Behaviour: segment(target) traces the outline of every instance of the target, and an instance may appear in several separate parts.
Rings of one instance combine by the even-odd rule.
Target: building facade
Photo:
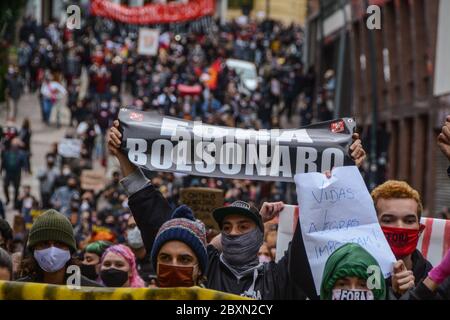
[[[336,69],[336,77],[342,81],[339,116],[355,116],[366,147],[368,151],[376,140],[377,162],[370,164],[377,173],[377,184],[388,179],[405,180],[420,192],[429,215],[434,216],[445,206],[450,206],[450,180],[446,172],[449,162],[439,151],[436,140],[447,115],[450,111],[450,25],[448,17],[450,10],[450,0],[372,0],[328,1],[312,1],[309,7],[307,28],[308,38],[306,63],[315,66],[319,76],[328,68]],[[369,5],[375,5],[379,10],[380,29],[371,29],[368,25],[368,18],[373,22],[375,12],[366,10]],[[372,138],[372,132],[376,132],[376,139]],[[371,130],[374,122],[376,130]]]
[[[295,23],[302,25],[305,23],[307,14],[307,0],[216,0],[217,4],[226,2],[225,8],[227,6],[226,19],[232,19],[242,15],[242,7],[248,7],[250,10],[249,14],[253,17],[267,17],[272,19],[281,21],[286,24]]]

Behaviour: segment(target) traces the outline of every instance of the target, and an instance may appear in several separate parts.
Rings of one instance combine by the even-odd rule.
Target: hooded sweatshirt
[[[336,250],[328,259],[325,266],[322,280],[320,296],[322,300],[331,300],[333,287],[338,280],[347,277],[356,277],[362,279],[367,280],[370,275],[367,271],[369,266],[380,266],[373,256],[369,254],[366,250],[359,245],[354,243],[347,243]],[[372,290],[375,300],[382,300],[386,298],[386,285],[383,278],[380,282],[381,288]]]

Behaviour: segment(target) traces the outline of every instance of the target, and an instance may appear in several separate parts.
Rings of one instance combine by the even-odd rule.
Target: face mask
[[[34,250],[34,257],[42,270],[52,273],[62,269],[65,265],[71,258],[70,251],[57,248],[52,246],[52,247],[46,249],[38,250]]]
[[[259,258],[259,262],[262,263],[267,263],[271,262],[271,261],[270,257],[269,257],[265,255],[260,255]]]
[[[96,265],[91,265],[81,264],[80,271],[81,269],[81,274],[91,280],[95,281],[97,278],[98,277],[96,269]]]
[[[261,230],[257,228],[245,234],[236,236],[232,236],[222,233],[222,240],[223,254],[224,260],[229,264],[234,267],[243,267],[248,266],[252,264],[257,264],[259,260],[257,256],[259,250],[263,242],[263,234]]]
[[[70,175],[71,171],[70,168],[65,168],[62,170],[62,174],[65,176],[66,176]]]
[[[129,277],[128,272],[120,270],[114,268],[110,268],[102,271],[100,273],[101,280],[102,280],[104,284],[108,287],[122,287],[127,281]]]
[[[88,201],[83,201],[80,207],[81,211],[88,211],[90,210],[90,206]]]
[[[191,287],[195,285],[193,280],[194,266],[187,267],[185,266],[176,266],[163,264],[159,263],[158,268],[157,280],[160,288],[177,287]]]
[[[137,249],[143,247],[144,245],[141,234],[140,229],[139,231],[138,227],[134,227],[136,228],[130,229],[128,230],[127,235],[127,241],[131,248]]]
[[[337,289],[333,289],[332,292],[332,300],[374,300],[374,296],[371,290],[357,290]]]
[[[392,227],[382,226],[382,229],[389,244],[394,254],[397,259],[407,256],[413,253],[417,246],[418,241],[421,233],[424,229],[426,225],[420,224],[419,230],[415,229],[400,228]]]

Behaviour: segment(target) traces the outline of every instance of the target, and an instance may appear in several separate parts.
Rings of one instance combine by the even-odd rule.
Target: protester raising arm
[[[119,121],[116,120],[109,132],[108,137],[108,146],[109,150],[118,160],[124,177],[121,182],[129,196],[128,204],[138,227],[142,234],[142,238],[147,252],[151,252],[154,240],[157,234],[159,229],[163,223],[170,219],[172,209],[167,201],[163,196],[150,182],[144,175],[141,170],[131,163],[127,156],[120,149],[122,135],[119,130]]]
[[[364,161],[366,157],[366,153],[363,147],[358,133],[354,133],[352,136],[353,142],[351,146],[350,147],[350,153],[351,157],[355,162],[356,167],[360,167]]]
[[[118,159],[123,176],[126,177],[134,173],[138,169],[128,158],[120,149],[122,135],[119,130],[119,121],[115,120],[110,130],[108,138],[108,147],[110,152]]]
[[[264,224],[269,221],[276,217],[283,209],[284,207],[284,203],[280,201],[281,202],[264,202],[259,212],[261,216],[263,224]],[[221,233],[218,234],[218,235],[211,240],[210,244],[214,246],[217,250],[222,251],[221,237]]]

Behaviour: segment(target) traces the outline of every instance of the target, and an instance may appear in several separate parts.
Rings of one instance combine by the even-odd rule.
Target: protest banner
[[[288,246],[294,234],[298,221],[299,215],[299,211],[298,206],[290,205],[285,205],[283,209],[279,214],[279,218],[277,236],[276,254],[275,261],[277,262],[283,257],[285,252],[288,248]]]
[[[207,16],[213,15],[215,11],[215,4],[214,0],[192,0],[184,2],[156,3],[150,3],[140,6],[130,7],[108,0],[93,0],[91,3],[91,14],[95,16],[99,16],[129,24],[143,24],[147,25],[154,24],[183,22],[198,19]]]
[[[92,190],[95,192],[97,192],[101,190],[105,187],[106,183],[106,179],[104,170],[92,170],[86,169],[82,171],[80,180],[81,184],[81,188],[85,190]]]
[[[158,51],[159,43],[159,29],[141,28],[139,30],[138,46],[137,49],[138,54],[143,55],[153,56],[157,55]]]
[[[79,139],[71,139],[65,138],[60,140],[58,144],[58,154],[64,157],[69,158],[79,158],[80,156],[81,149],[82,145],[82,141]]]
[[[319,173],[307,173],[295,175],[299,208],[299,221],[306,252],[311,269],[317,293],[319,294],[325,264],[329,256],[337,249],[345,243],[357,243],[365,249],[378,261],[382,273],[385,278],[390,276],[393,265],[396,260],[384,235],[379,224],[372,199],[356,166],[347,166],[333,169],[331,178]]]
[[[223,190],[211,188],[191,187],[181,189],[180,194],[180,203],[188,205],[192,209],[194,213],[196,218],[201,220],[205,225],[207,229],[211,229],[220,230],[212,215],[213,210],[224,205],[224,197]]]
[[[420,222],[426,226],[426,227],[420,236],[417,248],[428,261],[435,265],[439,264],[442,260],[445,254],[450,248],[450,220],[439,219],[435,218],[422,217]],[[298,220],[299,211],[298,206],[290,205],[285,205],[284,209],[280,212],[278,229],[276,253],[276,261],[280,260],[288,248],[289,243],[292,239]]]
[[[90,287],[71,285],[58,285],[39,283],[8,281],[0,281],[0,300],[131,300],[211,300],[249,300],[248,298],[213,290],[198,287],[172,288],[118,288],[96,287]],[[72,275],[67,278],[74,277],[75,267]],[[69,268],[76,266],[69,266]]]
[[[417,248],[428,261],[433,265],[439,264],[442,260],[445,254],[450,248],[450,220],[422,217],[420,222],[426,226],[420,237],[418,243]]]
[[[334,167],[355,164],[349,155],[349,148],[352,142],[352,136],[355,126],[354,119],[345,118],[319,123],[300,129],[288,129],[256,130],[208,125],[198,121],[191,121],[160,115],[154,112],[143,112],[122,107],[119,114],[120,127],[122,132],[122,148],[132,163],[153,171],[175,172],[212,177],[293,182],[294,174],[309,172],[323,172]]]

